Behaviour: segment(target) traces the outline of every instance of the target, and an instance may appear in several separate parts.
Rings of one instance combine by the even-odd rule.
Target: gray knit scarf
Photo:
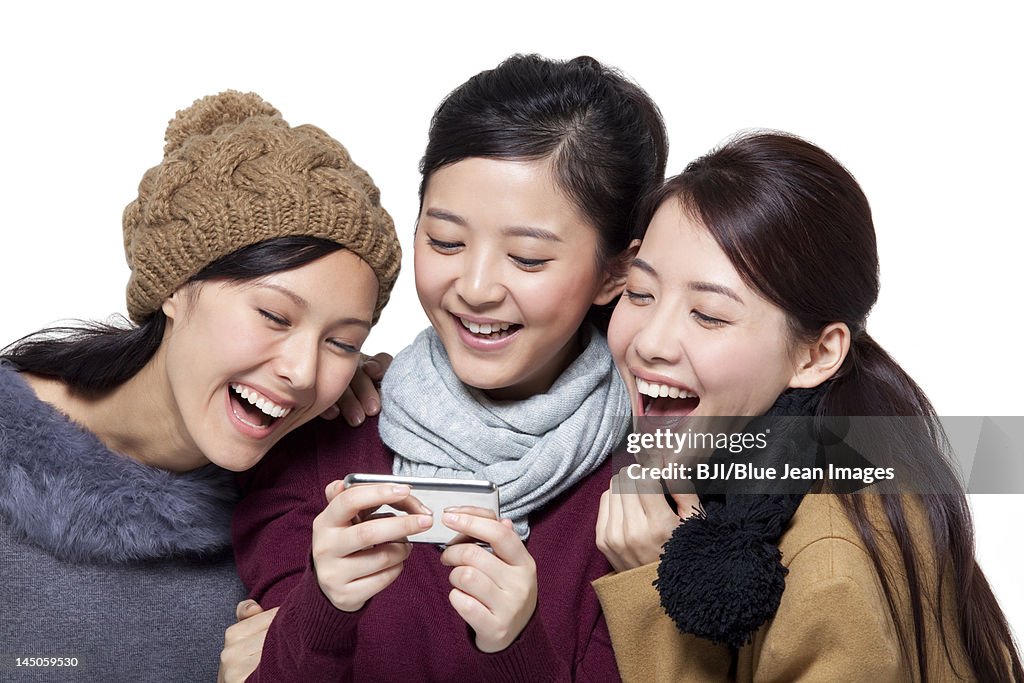
[[[521,401],[496,401],[461,382],[452,370],[446,351],[432,328],[426,329],[395,358],[384,379],[379,430],[383,442],[394,451],[393,473],[397,475],[490,480],[499,487],[501,515],[511,518],[518,533],[525,540],[529,534],[528,516],[595,471],[630,428],[630,404],[626,389],[616,372],[605,337],[592,329],[580,356],[564,371],[547,392]]]

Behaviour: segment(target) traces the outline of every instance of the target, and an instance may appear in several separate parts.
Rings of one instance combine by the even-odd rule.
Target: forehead
[[[669,199],[661,204],[653,217],[642,242],[638,257],[654,267],[661,279],[680,280],[697,280],[722,283],[734,288],[742,285],[739,275],[724,252],[706,228],[687,211],[678,199]]]
[[[274,272],[252,280],[237,282],[228,281],[223,283],[228,291],[241,292],[257,289],[282,297],[297,306],[324,317],[353,318],[370,320],[376,303],[378,283],[372,268],[360,257],[348,250],[341,249],[292,269]]]
[[[431,209],[441,209],[463,219],[469,228],[504,228],[512,226],[538,226],[556,233],[563,238],[596,237],[596,231],[579,213],[575,205],[557,185],[549,159],[527,161],[479,158],[474,157],[462,160],[439,169],[431,175],[424,194],[422,220]]]

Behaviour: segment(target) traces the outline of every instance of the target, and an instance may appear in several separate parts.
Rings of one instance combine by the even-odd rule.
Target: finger
[[[621,550],[623,543],[623,539],[624,515],[622,505],[622,497],[619,491],[619,483],[616,475],[612,480],[612,484],[610,488],[609,501],[608,516],[606,528],[606,539],[612,549]]]
[[[650,477],[643,477],[636,479],[631,479],[638,497],[638,501],[648,517],[662,516],[669,505],[665,498],[663,485],[661,479]]]
[[[423,514],[432,515],[433,511],[424,504],[414,495],[410,494],[408,497],[391,505],[393,508],[404,511],[410,514]]]
[[[397,510],[403,510],[411,514],[433,514],[430,510],[418,500],[411,496],[407,499],[390,504],[391,507]],[[374,506],[360,511],[356,516],[355,521],[359,522],[378,517],[395,516],[395,512],[377,512],[382,506]],[[344,482],[339,479],[325,486],[325,497],[328,503],[338,496],[345,489]]]
[[[349,583],[358,579],[373,575],[396,565],[400,565],[407,559],[411,552],[412,544],[407,542],[393,542],[366,549],[348,555],[345,575]]]
[[[595,530],[595,534],[598,547],[603,550],[607,548],[606,540],[606,536],[609,514],[610,499],[611,495],[610,488],[602,493],[599,503],[598,515]]]
[[[629,477],[623,471],[616,475],[618,489],[618,496],[622,511],[623,526],[625,530],[642,528],[648,524],[648,515],[642,501],[643,496],[638,492],[637,481]]]
[[[403,562],[390,566],[375,573],[352,580],[346,587],[346,594],[352,596],[359,596],[358,602],[365,602],[386,588],[398,578],[404,567]]]
[[[474,567],[466,566],[457,566],[449,573],[449,583],[455,588],[478,601],[493,614],[499,603],[501,590],[491,577]]]
[[[381,382],[394,357],[385,352],[380,352],[369,358],[362,364],[367,375],[376,382]]]
[[[279,610],[279,606],[269,610],[263,611],[243,620],[228,628],[226,632],[226,641],[230,639],[239,639],[252,636],[258,633],[266,631],[269,627]]]
[[[346,526],[354,523],[359,513],[365,510],[374,510],[382,505],[398,503],[410,495],[410,489],[407,485],[385,484],[363,484],[343,489],[329,502],[321,514],[323,523],[335,526]]]
[[[356,386],[360,373],[357,371],[349,385],[337,403],[339,409],[347,424],[355,428],[365,422],[366,416],[361,401],[359,400]]]
[[[485,605],[475,598],[457,588],[453,588],[449,593],[449,602],[464,621],[477,632],[491,630],[497,623],[497,617]]]
[[[496,520],[497,516],[494,510],[477,506],[453,506],[444,509],[444,512],[461,513],[468,514],[487,519]]]
[[[341,411],[336,402],[328,406],[320,415],[321,418],[328,420],[332,420],[337,418]]]
[[[255,600],[248,599],[246,600],[240,601],[236,607],[236,621],[242,621],[249,617],[253,616],[262,612],[262,608]]]
[[[443,523],[450,528],[487,544],[492,547],[496,555],[509,564],[520,566],[527,566],[533,562],[532,558],[515,531],[504,524],[497,521],[476,516],[457,513],[445,512],[442,519]]]
[[[695,514],[700,506],[700,501],[698,495],[694,493],[671,492],[670,495],[676,504],[676,513],[681,519],[685,519]]]
[[[375,546],[400,541],[404,542],[408,537],[432,527],[433,517],[424,515],[404,515],[370,520],[339,530],[333,553],[340,557],[346,557],[362,550]]]
[[[357,408],[361,417],[360,423],[365,420],[365,416],[379,413],[380,403],[379,392],[373,380],[366,373],[362,367],[355,372],[349,386],[349,390],[352,394],[357,404]]]
[[[325,494],[326,502],[329,503],[339,494],[344,490],[343,482],[340,480],[334,480],[325,487]]]
[[[453,545],[449,545],[441,555],[441,563],[446,566],[456,567],[461,566],[472,566],[488,575],[500,585],[500,574],[508,567],[507,563],[496,557],[490,552],[474,543],[461,543]]]

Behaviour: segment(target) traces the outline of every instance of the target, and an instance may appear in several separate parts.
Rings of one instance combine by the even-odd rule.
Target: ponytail
[[[841,368],[827,388],[824,403],[829,414],[848,416],[935,416],[935,411],[930,401],[918,385],[868,333],[862,328],[854,332],[850,350]],[[859,326],[853,326],[851,330],[857,330]]]
[[[952,594],[968,661],[978,680],[1023,680],[1022,666],[1009,626],[981,569],[976,562],[972,518],[962,486],[950,462],[945,434],[932,405],[922,390],[881,346],[862,330],[856,334],[849,353],[839,373],[829,382],[820,412],[826,416],[897,416],[917,419],[884,421],[876,427],[886,432],[876,436],[876,441],[898,456],[900,469],[913,473],[916,489],[930,528],[932,554],[936,560],[939,598],[933,614],[948,652],[948,644],[942,617],[947,581],[953,580]],[[921,599],[927,575],[907,517],[907,502],[902,495],[879,495],[878,500],[890,528],[906,579],[887,570],[875,525],[860,494],[836,494],[868,550],[895,621],[903,655],[915,650],[921,679],[927,682],[928,660],[924,630],[926,606]],[[907,588],[912,618],[908,628],[898,617],[895,597],[899,581]]]
[[[163,312],[159,310],[137,328],[126,321],[121,324],[99,323],[83,323],[78,327],[69,326],[48,328],[21,339],[3,350],[0,359],[10,362],[20,371],[58,379],[65,383],[72,392],[85,396],[99,396],[122,384],[139,372],[152,358],[162,341],[166,322]]]

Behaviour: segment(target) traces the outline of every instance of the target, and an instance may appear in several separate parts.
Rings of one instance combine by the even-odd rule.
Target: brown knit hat
[[[160,307],[165,299],[207,265],[243,247],[279,237],[310,236],[337,242],[366,261],[377,275],[379,287],[374,323],[388,300],[400,266],[401,250],[391,217],[380,205],[379,191],[368,174],[351,160],[346,148],[313,125],[289,126],[278,111],[256,94],[228,91],[198,100],[190,107],[178,112],[167,128],[163,162],[147,171],[140,184],[138,197],[125,208],[123,219],[125,253],[131,274],[127,287],[127,306],[131,319],[140,323]]]

